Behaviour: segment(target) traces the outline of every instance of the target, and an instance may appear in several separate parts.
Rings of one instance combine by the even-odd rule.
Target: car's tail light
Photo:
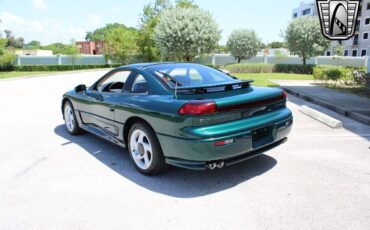
[[[182,115],[207,115],[212,114],[217,112],[217,107],[215,102],[206,100],[208,101],[201,100],[203,101],[191,101],[185,104],[180,108],[178,113]]]

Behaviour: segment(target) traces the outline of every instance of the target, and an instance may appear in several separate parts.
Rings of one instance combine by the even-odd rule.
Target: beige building
[[[334,47],[340,44],[344,47],[343,56],[352,56],[356,57],[367,56],[370,54],[370,0],[360,0],[359,15],[358,19],[356,23],[356,29],[355,36],[347,40],[341,41],[336,41],[332,42],[331,47],[325,52],[325,56],[334,56]],[[293,10],[292,19],[304,16],[318,16],[316,1],[310,2],[301,2],[299,7]]]
[[[27,56],[52,56],[53,54],[54,53],[50,50],[42,50],[37,49],[33,50],[16,50],[15,53],[16,55]]]

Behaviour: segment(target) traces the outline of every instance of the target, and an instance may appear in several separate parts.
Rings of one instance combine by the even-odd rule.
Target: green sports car
[[[62,110],[67,130],[70,134],[75,135],[87,131],[128,149],[129,154],[136,168],[143,174],[152,175],[165,171],[169,165],[196,170],[217,169],[252,158],[285,142],[291,129],[293,120],[291,111],[286,107],[287,94],[282,90],[277,88],[268,88],[251,86],[251,81],[242,81],[219,70],[198,64],[184,63],[149,63],[122,66],[107,73],[91,86],[80,85],[63,95]]]

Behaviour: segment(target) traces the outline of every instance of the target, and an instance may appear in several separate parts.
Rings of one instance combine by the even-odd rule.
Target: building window
[[[360,24],[361,24],[360,20],[357,20],[356,23],[356,28],[355,26],[357,32],[358,31],[360,30]]]
[[[353,45],[358,45],[359,37],[359,35],[357,34],[354,36]]]
[[[331,52],[329,51],[327,51],[326,54],[326,56],[331,56]]]
[[[297,12],[296,14],[295,12],[293,15],[293,18],[297,18],[298,16]]]
[[[367,56],[367,49],[362,49],[361,51],[361,55],[362,57]]]
[[[370,3],[367,3],[367,10],[370,10]]]
[[[369,32],[364,32],[363,35],[363,40],[368,40],[369,38]]]
[[[370,23],[370,18],[366,18],[365,21],[365,25],[369,25]]]
[[[355,57],[357,56],[358,51],[356,50],[352,50],[352,56]]]
[[[344,50],[344,56],[348,56],[349,54],[349,50]]]
[[[304,10],[303,9],[302,14],[303,16],[308,15],[311,13],[311,8],[308,9]]]

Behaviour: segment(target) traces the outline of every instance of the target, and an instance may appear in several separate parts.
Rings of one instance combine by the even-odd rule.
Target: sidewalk
[[[289,93],[303,99],[314,103],[327,108],[341,114],[349,117],[355,120],[365,124],[370,125],[370,99],[369,99],[352,94],[348,93],[344,93],[334,90],[318,86],[313,84],[313,81],[306,81],[276,80],[272,80],[283,88]]]

